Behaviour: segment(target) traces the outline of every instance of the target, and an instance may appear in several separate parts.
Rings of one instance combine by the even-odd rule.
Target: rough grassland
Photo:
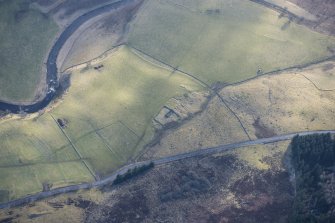
[[[72,66],[83,63],[97,57],[113,47],[121,43],[126,35],[128,24],[135,14],[143,1],[144,0],[135,0],[128,3],[115,10],[110,11],[101,17],[95,18],[88,23],[85,23],[84,27],[79,28],[81,31],[77,30],[76,32],[78,36],[75,40],[71,46],[71,48],[66,56],[64,55],[65,59],[62,65],[58,64],[58,65],[62,71]]]
[[[219,92],[229,106],[241,120],[243,125],[252,139],[259,138],[270,137],[277,134],[283,134],[292,132],[311,130],[327,130],[335,128],[335,90],[329,90],[333,85],[334,80],[333,71],[335,66],[335,62],[326,62],[301,70],[297,70],[276,75],[267,75],[244,83],[225,87]],[[242,141],[249,140],[237,120],[218,98],[214,97],[209,103],[207,108],[189,121],[175,129],[168,130],[162,136],[159,143],[148,148],[141,158],[144,159],[156,158],[194,150]],[[245,154],[245,156],[251,156],[252,152]]]
[[[326,62],[315,66],[307,71],[302,73],[305,77],[309,79],[312,83],[314,83],[316,87],[320,89],[320,90],[329,91],[335,90],[335,62]]]
[[[91,200],[95,202],[103,202],[104,198],[102,192],[98,190],[93,189],[88,191],[82,191],[75,193],[70,193],[61,195],[41,201],[35,202],[35,205],[27,205],[19,207],[8,209],[4,209],[0,210],[0,222],[6,219],[11,218],[11,213],[18,216],[18,218],[15,218],[15,222],[22,223],[37,223],[46,222],[50,223],[69,222],[73,223],[76,222],[84,222],[84,209],[80,208],[80,205],[82,205],[78,199],[78,196],[85,200]],[[13,212],[8,211],[13,209]]]
[[[46,15],[40,12],[35,9],[29,8],[27,1],[19,0],[6,0],[0,2],[0,62],[0,100],[23,102],[29,102],[35,99],[36,89],[42,80],[43,82],[45,78],[42,69],[43,61],[47,54],[48,49],[58,29],[57,25]]]
[[[197,115],[176,129],[172,129],[165,132],[160,140],[160,143],[148,148],[145,154],[140,159],[146,159],[157,158],[189,151],[205,148],[242,141],[248,140],[247,136],[244,132],[241,126],[237,120],[232,114],[216,96],[210,102],[205,110],[201,114]]]
[[[308,62],[330,55],[326,47],[335,46],[335,39],[331,37],[311,31],[305,27],[292,23],[288,24],[287,18],[279,18],[276,12],[249,1],[204,1],[200,0],[192,1],[173,1],[149,0],[141,8],[130,29],[129,44],[141,50],[150,55],[182,70],[192,73],[209,84],[217,81],[234,82],[255,76],[259,68],[266,72]]]
[[[327,79],[332,80],[327,72],[321,72],[320,66],[310,68],[300,71],[294,71],[273,76],[265,76],[240,85],[224,88],[220,93],[240,118],[250,135],[254,138],[299,131],[314,130],[326,130],[335,128],[335,91],[327,91],[321,90],[329,88],[329,85],[323,85]],[[318,88],[309,80],[304,77],[309,76],[317,84]]]
[[[0,190],[8,191],[8,196],[1,197],[1,202],[31,193],[41,191],[43,182],[53,183],[54,187],[93,180],[93,179],[80,158],[82,157],[95,174],[100,177],[110,173],[140,151],[142,145],[148,142],[153,136],[151,119],[158,113],[163,105],[173,96],[182,95],[187,92],[201,90],[200,86],[186,76],[156,67],[144,61],[123,47],[101,62],[104,66],[98,71],[91,67],[73,73],[71,78],[72,84],[63,101],[54,109],[37,118],[28,120],[9,120],[0,122],[0,130],[1,134],[0,149]],[[68,123],[62,130],[52,117],[63,120]],[[74,151],[75,147],[79,154]]]
[[[309,20],[317,20],[316,16],[312,14],[306,10],[291,2],[287,0],[267,0],[267,2],[269,2],[279,6],[283,8],[285,8],[289,11],[293,13],[298,16],[302,17]]]
[[[283,165],[283,157],[288,146],[289,142],[278,143],[241,148],[232,151],[210,156],[192,158],[156,167],[145,174],[130,180],[120,186],[104,188],[103,192],[94,190],[86,191],[59,196],[36,202],[34,206],[28,206],[13,208],[9,210],[0,210],[0,220],[11,218],[16,222],[149,222],[247,222],[251,223],[266,222],[282,223],[286,222],[291,209],[293,189],[289,180],[289,176]],[[163,195],[169,195],[176,195],[168,200],[162,200]]]

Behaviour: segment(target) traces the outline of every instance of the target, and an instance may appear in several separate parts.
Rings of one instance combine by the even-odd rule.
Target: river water
[[[47,93],[43,99],[33,104],[27,105],[21,105],[8,103],[4,102],[0,102],[0,110],[5,111],[16,114],[22,112],[29,113],[33,113],[38,111],[48,106],[51,101],[58,95],[62,89],[59,87],[58,72],[57,63],[56,63],[58,55],[66,42],[77,29],[84,23],[90,19],[101,14],[106,13],[123,5],[133,0],[119,0],[119,1],[105,5],[101,7],[97,8],[82,15],[73,21],[60,35],[51,49],[49,53],[46,65],[47,67],[46,80],[47,78]]]

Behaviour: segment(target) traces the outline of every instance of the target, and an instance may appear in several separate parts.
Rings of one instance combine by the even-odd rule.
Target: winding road
[[[255,145],[259,145],[272,143],[289,140],[298,135],[303,136],[315,134],[324,134],[328,133],[335,134],[335,130],[322,130],[318,131],[311,131],[299,132],[275,136],[273,137],[254,140],[245,141],[203,149],[198,150],[166,157],[158,159],[132,163],[121,168],[116,171],[108,177],[91,183],[86,183],[68,186],[60,188],[49,190],[51,191],[42,192],[22,198],[5,203],[0,204],[0,209],[9,208],[25,204],[53,196],[66,193],[73,192],[84,189],[88,189],[97,188],[108,185],[112,184],[115,179],[117,175],[121,175],[125,173],[129,170],[143,165],[152,162],[156,165],[162,165],[190,158],[198,157],[215,154],[239,148]]]
[[[306,135],[328,133],[335,134],[335,130],[328,130],[323,131],[310,131],[293,133],[276,136],[270,138],[266,138],[246,141],[225,145],[203,149],[162,158],[154,160],[150,160],[141,162],[136,162],[125,166],[116,171],[109,177],[89,183],[78,184],[55,189],[35,194],[5,203],[0,204],[0,209],[13,207],[60,194],[77,191],[83,189],[88,189],[105,186],[113,183],[117,175],[123,174],[130,169],[141,166],[150,162],[154,162],[155,165],[161,165],[185,159],[219,153],[247,146],[265,144],[278,142],[292,139],[296,135]],[[49,53],[46,66],[47,66],[47,71],[46,75],[48,87],[47,88],[47,93],[44,99],[31,105],[23,105],[0,102],[0,110],[7,111],[14,113],[19,113],[23,111],[27,113],[34,113],[46,107],[55,97],[60,89],[58,79],[58,70],[56,61],[59,53],[66,42],[77,29],[85,22],[94,17],[110,11],[132,1],[133,0],[120,0],[95,9],[82,15],[75,20],[67,27],[63,31],[55,42]],[[251,0],[260,4],[261,1]],[[281,11],[281,8],[274,8],[277,10]]]

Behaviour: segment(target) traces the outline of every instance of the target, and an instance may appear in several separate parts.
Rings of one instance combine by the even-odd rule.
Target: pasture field
[[[335,128],[335,89],[332,90],[334,81],[333,70],[334,72],[335,62],[326,62],[300,70],[295,70],[275,75],[266,75],[250,81],[225,87],[219,93],[227,104],[238,117],[249,135],[252,139],[269,137],[278,134],[310,130],[329,130]],[[160,143],[149,147],[140,159],[146,159],[157,158],[189,151],[242,141],[249,140],[243,129],[238,121],[217,96],[214,96],[209,102],[207,107],[199,114],[175,129],[165,131],[160,140]],[[252,160],[253,149],[249,153],[245,151],[243,157],[251,156],[249,160]],[[263,169],[267,166],[257,163],[255,159],[253,163]]]
[[[322,91],[330,91],[335,90],[335,62],[327,62],[314,66],[306,72],[301,73],[312,82],[318,88]]]
[[[230,83],[247,79],[260,73],[305,63],[328,56],[335,45],[335,38],[317,33],[279,17],[277,13],[252,2],[239,0],[146,0],[129,28],[127,43],[110,54],[71,71],[71,87],[53,108],[32,118],[0,120],[0,203],[41,191],[47,185],[52,188],[89,181],[106,176],[119,167],[133,160],[154,137],[155,131],[153,120],[171,98],[205,90],[200,84],[188,76],[155,61],[157,59],[192,74],[209,85],[219,81]],[[229,108],[217,96],[213,97],[204,111],[180,126],[166,131],[162,136],[159,144],[152,145],[140,159],[156,158],[197,149],[248,140],[244,127],[252,139],[290,132],[308,130],[335,129],[335,93],[332,89],[334,64],[330,63],[299,71],[286,72],[280,75],[260,77],[242,84],[225,87],[219,92]],[[8,100],[21,102],[34,100],[41,77],[41,66],[51,40],[59,28],[49,17],[24,4],[22,0],[0,2],[0,18],[7,23],[0,23],[0,58],[2,62],[0,74],[0,100]],[[259,163],[258,156],[265,158],[266,145],[261,149],[256,147],[238,155],[239,159],[248,159],[249,165],[259,170],[268,170],[270,164]],[[117,29],[123,34],[125,24]],[[79,54],[73,54],[71,61],[77,59]],[[69,4],[73,6],[76,2],[71,0]],[[86,0],[87,8],[92,4]],[[101,5],[108,0],[100,0]],[[241,124],[234,113],[242,120]],[[82,44],[87,40],[79,39]]]
[[[0,100],[19,102],[32,102],[41,90],[40,83],[45,83],[45,74],[42,70],[43,61],[52,42],[58,30],[58,27],[49,16],[31,7],[27,1],[21,0],[6,0],[0,2],[0,79]]]
[[[328,49],[335,46],[335,38],[314,32],[303,26],[290,22],[284,17],[280,18],[278,13],[250,1],[239,0],[235,1],[225,0],[212,0],[208,1],[198,0],[171,0],[167,1],[159,0],[148,0],[143,5],[131,25],[128,41],[129,45],[184,71],[191,73],[208,84],[218,81],[227,82],[237,82],[255,76],[258,70],[266,72],[305,63],[331,55]]]
[[[331,90],[329,83],[333,83],[334,77],[328,73],[332,63],[329,62],[324,64],[318,65],[302,70],[287,72],[278,75],[270,76],[266,76],[238,85],[226,87],[220,93],[234,112],[238,115],[252,138],[263,137],[291,132],[311,130],[327,130],[335,128],[335,89]]]
[[[58,187],[92,180],[92,178],[83,164],[78,157],[66,138],[51,117],[47,113],[36,120],[12,120],[2,121],[0,126],[1,132],[0,161],[0,190],[5,192],[0,197],[0,201],[3,202],[29,194],[41,191],[43,183],[52,183],[54,187]]]
[[[141,158],[142,160],[163,157],[210,147],[242,141],[249,140],[238,121],[228,109],[224,105],[216,95],[211,100],[205,109],[199,114],[175,129],[166,130],[160,139],[160,143],[148,148],[145,154]]]
[[[289,176],[283,164],[283,158],[288,147],[289,141],[241,148],[217,154],[191,158],[155,167],[148,172],[130,180],[120,186],[112,187],[106,187],[103,191],[97,190],[87,190],[58,196],[35,202],[34,205],[28,205],[7,210],[0,210],[0,221],[10,218],[16,222],[69,222],[73,223],[86,221],[91,222],[160,222],[167,218],[169,222],[175,222],[177,218],[184,222],[199,222],[199,218],[205,222],[223,222],[228,219],[232,221],[239,218],[243,222],[272,222],[279,223],[286,222],[291,209],[293,189],[289,180]],[[207,184],[196,191],[187,185],[199,181]],[[162,199],[162,194],[180,194],[180,196],[171,196],[168,201]],[[121,211],[125,206],[129,207],[126,211]]]
[[[151,140],[154,134],[152,118],[157,115],[161,108],[170,98],[193,91],[199,91],[203,88],[187,76],[154,66],[134,54],[126,47],[121,47],[99,63],[83,69],[73,71],[71,78],[71,87],[56,107],[36,118],[15,120],[11,119],[0,121],[1,138],[0,143],[0,190],[4,191],[0,201],[9,200],[42,190],[42,183],[53,184],[53,188],[76,183],[92,181],[93,177],[85,166],[85,162],[97,177],[102,177],[124,164],[141,150],[143,146]],[[92,67],[103,65],[98,71]],[[59,125],[59,120],[63,121],[64,126]]]

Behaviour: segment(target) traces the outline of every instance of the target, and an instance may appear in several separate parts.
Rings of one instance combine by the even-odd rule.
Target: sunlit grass
[[[230,82],[237,82],[255,76],[260,68],[264,72],[288,67],[313,61],[331,55],[326,47],[335,46],[335,38],[314,32],[303,26],[292,23],[286,25],[288,18],[279,18],[277,13],[262,6],[248,1],[232,1],[228,0],[220,1],[216,0],[210,1],[199,0],[191,1],[177,0],[165,1],[148,0],[141,10],[130,28],[129,44],[160,60],[193,74],[209,84],[219,81]]]
[[[152,124],[152,119],[160,110],[165,103],[172,97],[186,93],[185,86],[191,91],[202,90],[201,86],[188,77],[178,73],[171,74],[172,71],[156,67],[133,54],[128,48],[123,47],[101,62],[104,66],[102,70],[98,71],[92,68],[85,72],[77,71],[73,72],[71,79],[72,84],[62,102],[53,110],[44,114],[37,119],[23,120],[9,120],[0,122],[0,178],[0,190],[10,191],[9,199],[17,198],[26,194],[41,191],[43,182],[53,183],[54,187],[94,180],[80,158],[84,160],[97,176],[104,177],[136,155],[153,137]],[[61,130],[53,118],[67,120],[67,126]],[[2,198],[3,201],[9,198]]]

